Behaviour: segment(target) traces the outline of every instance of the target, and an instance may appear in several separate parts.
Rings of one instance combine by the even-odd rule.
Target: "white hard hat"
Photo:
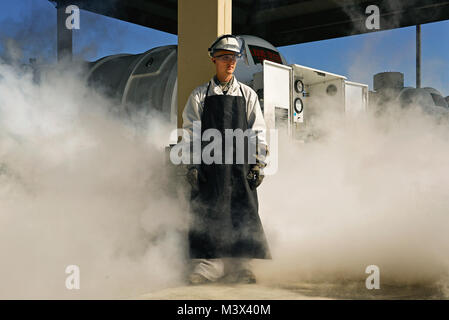
[[[230,34],[225,34],[216,39],[208,49],[209,55],[211,58],[216,50],[225,50],[230,51],[241,54],[242,50],[242,46],[240,41],[239,41],[238,37],[235,36]]]

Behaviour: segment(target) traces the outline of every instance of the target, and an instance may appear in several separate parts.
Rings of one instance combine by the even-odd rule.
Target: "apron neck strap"
[[[243,91],[242,86],[239,82],[239,85],[242,96],[245,100],[246,101]]]
[[[208,96],[208,92],[210,87],[211,82],[209,80],[208,86],[206,92],[206,98]]]

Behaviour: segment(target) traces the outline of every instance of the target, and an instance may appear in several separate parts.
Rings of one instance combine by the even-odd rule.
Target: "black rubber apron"
[[[224,129],[241,129],[245,131],[248,127],[246,112],[246,103],[241,86],[240,88],[242,96],[218,95],[208,96],[210,81],[207,90],[201,122],[201,133],[210,128],[218,129],[222,135],[222,164],[213,163],[209,165],[202,163],[200,168],[201,174],[205,179],[199,181],[199,192],[191,195],[191,206],[192,218],[189,232],[190,258],[216,258],[231,257],[267,259],[271,258],[261,222],[258,213],[258,201],[256,189],[252,190],[246,178],[249,171],[250,165],[246,156],[244,164],[235,164],[235,138],[233,143],[234,157],[234,164],[224,164]],[[202,143],[202,150],[210,141]],[[248,141],[245,139],[245,156]]]

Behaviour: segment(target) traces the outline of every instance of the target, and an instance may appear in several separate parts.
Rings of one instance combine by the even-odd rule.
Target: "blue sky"
[[[415,27],[405,28],[303,44],[281,47],[279,49],[289,62],[308,66],[347,76],[350,80],[366,83],[372,86],[372,76],[376,73],[386,71],[399,71],[405,74],[406,85],[415,86]],[[81,11],[81,29],[74,32],[74,53],[88,60],[94,60],[107,55],[119,53],[139,53],[157,46],[177,43],[177,37],[173,35],[106,17]],[[23,49],[23,58],[26,62],[31,57],[44,57],[48,62],[56,59],[56,10],[48,0],[0,0],[0,56],[5,55],[5,41],[9,38],[16,40],[18,46]],[[449,95],[449,20],[422,25],[423,86],[432,86],[442,92],[444,96]]]

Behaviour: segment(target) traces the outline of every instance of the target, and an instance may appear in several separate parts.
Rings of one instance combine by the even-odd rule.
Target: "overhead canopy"
[[[248,34],[258,36],[277,46],[281,46],[334,38],[376,31],[367,29],[364,24],[368,16],[365,11],[369,5],[377,5],[380,9],[380,24],[381,30],[410,26],[449,19],[449,1],[440,0],[306,0],[233,0],[233,34]],[[104,0],[100,1],[84,0],[55,0],[54,2],[65,4],[74,4],[82,9],[177,35],[177,13],[178,7],[177,0]]]

